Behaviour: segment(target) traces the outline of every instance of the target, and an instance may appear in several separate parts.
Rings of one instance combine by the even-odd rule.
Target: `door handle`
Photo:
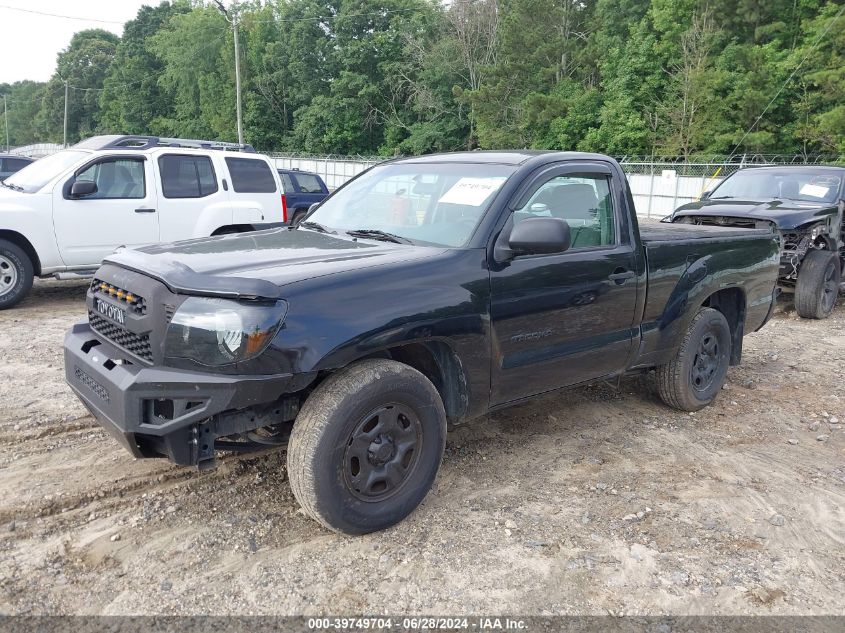
[[[636,275],[634,271],[626,270],[622,268],[618,268],[607,278],[619,285],[623,284],[627,280],[635,277]]]
[[[137,213],[155,213],[157,209],[149,208],[138,208],[134,210]]]

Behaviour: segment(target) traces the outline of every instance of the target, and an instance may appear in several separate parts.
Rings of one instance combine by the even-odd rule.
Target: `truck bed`
[[[648,286],[642,320],[642,339],[637,366],[650,366],[665,362],[671,355],[682,332],[673,330],[666,318],[677,313],[696,309],[696,288],[716,287],[728,292],[740,292],[747,303],[745,331],[754,331],[766,321],[771,305],[774,275],[778,265],[779,239],[770,229],[749,229],[730,227],[659,223],[643,223],[639,228],[648,266]]]
[[[771,229],[751,229],[730,227],[695,225],[674,223],[642,223],[639,228],[642,242],[646,245],[657,242],[682,242],[705,239],[746,238],[754,236],[760,237],[773,234]]]

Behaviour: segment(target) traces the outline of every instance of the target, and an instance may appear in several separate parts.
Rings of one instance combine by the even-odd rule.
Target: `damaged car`
[[[794,293],[795,309],[800,317],[818,319],[827,318],[834,309],[840,288],[842,267],[845,260],[845,225],[842,220],[845,209],[845,167],[801,166],[777,166],[741,169],[721,182],[714,190],[703,193],[698,201],[681,206],[667,220],[675,223],[732,227],[761,228],[771,227],[780,234],[781,248],[778,286],[783,292]]]

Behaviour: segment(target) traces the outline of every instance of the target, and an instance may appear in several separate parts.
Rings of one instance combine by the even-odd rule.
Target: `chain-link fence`
[[[735,171],[739,167],[732,164],[720,163],[636,162],[622,160],[620,163],[627,176],[638,216],[649,218],[660,218],[671,213],[678,207],[699,198],[702,192],[713,189],[725,177]]]
[[[29,145],[9,148],[9,153],[16,155],[34,158],[39,158],[50,155],[59,151],[64,148],[61,144],[51,143],[39,143]]]
[[[321,156],[271,153],[266,154],[274,160],[277,168],[288,169],[295,169],[317,173],[323,179],[330,190],[334,190],[362,171],[387,159],[382,157],[344,156],[325,155]]]
[[[671,213],[679,206],[698,199],[702,192],[711,190],[723,179],[743,167],[769,165],[845,164],[845,156],[813,155],[756,155],[699,157],[690,159],[679,157],[653,157],[627,156],[617,157],[628,178],[638,215],[645,218],[660,218]],[[315,172],[323,178],[331,190],[335,189],[360,172],[387,159],[379,157],[341,156],[310,156],[270,153],[279,168],[296,169]]]
[[[686,159],[679,157],[645,157],[629,156],[617,157],[628,178],[638,215],[647,218],[660,218],[671,213],[681,205],[697,200],[703,192],[711,190],[723,179],[744,167],[772,165],[796,165],[845,164],[845,156],[815,155],[755,155],[700,157]]]

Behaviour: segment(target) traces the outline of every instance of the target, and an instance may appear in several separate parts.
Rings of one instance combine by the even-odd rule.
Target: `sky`
[[[26,79],[46,82],[55,70],[57,54],[67,47],[75,32],[91,28],[103,28],[121,36],[123,23],[135,17],[139,8],[146,4],[158,5],[158,0],[0,0],[0,83],[9,83]],[[47,13],[84,19],[74,19],[42,15]],[[12,8],[25,9],[27,13]]]

